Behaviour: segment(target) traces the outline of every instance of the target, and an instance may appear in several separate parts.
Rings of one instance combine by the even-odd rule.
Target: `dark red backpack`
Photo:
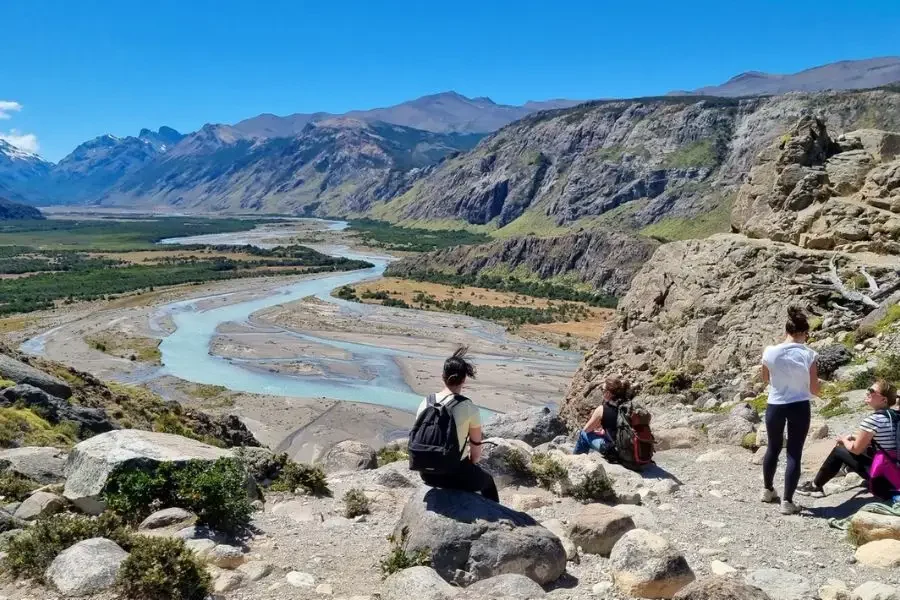
[[[631,402],[624,402],[619,407],[615,444],[617,458],[622,465],[630,469],[639,470],[651,463],[654,452],[654,438],[650,427],[651,415],[647,409],[639,405],[635,405]]]

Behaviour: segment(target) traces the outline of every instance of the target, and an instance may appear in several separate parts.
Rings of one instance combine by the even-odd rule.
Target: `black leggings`
[[[499,503],[499,494],[491,475],[465,457],[459,464],[459,468],[455,473],[440,475],[423,473],[421,476],[424,483],[429,486],[433,487],[453,489],[479,493],[486,498]]]
[[[810,427],[811,415],[811,406],[809,401],[784,404],[768,404],[765,419],[768,437],[768,444],[763,463],[764,487],[772,491],[779,456],[785,443],[784,437],[785,425],[787,425],[787,462],[783,500],[791,502],[800,479],[802,451]]]
[[[846,465],[851,470],[858,474],[865,480],[869,481],[869,472],[873,458],[867,454],[855,455],[841,444],[833,449],[820,468],[813,482],[815,486],[821,488],[838,474],[842,466]],[[881,476],[870,482],[872,494],[880,498],[889,499],[894,493],[891,484]]]

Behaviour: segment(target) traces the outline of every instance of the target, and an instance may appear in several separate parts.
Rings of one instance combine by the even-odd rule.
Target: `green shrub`
[[[747,402],[759,413],[764,413],[767,407],[768,396],[767,392],[764,392],[751,399]]]
[[[885,316],[876,324],[874,328],[876,332],[886,332],[890,330],[892,325],[900,320],[900,305],[895,304],[889,307]]]
[[[504,461],[507,468],[521,478],[526,479],[534,479],[534,474],[530,458],[526,453],[516,448],[513,448],[508,450],[504,456]]]
[[[214,462],[191,461],[183,465],[164,463],[153,469],[126,468],[117,470],[109,477],[104,492],[104,499],[111,510],[133,522],[140,521],[158,508],[178,506],[193,511],[198,517],[198,521],[220,531],[233,533],[244,529],[249,522],[252,510],[246,489],[247,475],[245,468],[239,460],[231,458],[222,458]]]
[[[8,388],[17,385],[14,381],[6,379],[0,378],[0,390]]]
[[[330,496],[331,494],[324,471],[318,466],[297,463],[289,460],[284,466],[278,478],[269,489],[276,491],[293,492],[300,488],[313,495],[320,496]]]
[[[121,519],[111,513],[106,513],[98,518],[91,518],[79,515],[59,514],[40,519],[29,529],[9,541],[4,566],[14,576],[23,576],[43,583],[44,573],[59,553],[81,541],[97,537],[103,537],[114,541],[127,551],[131,549],[135,537],[124,525]]]
[[[613,489],[613,482],[605,473],[601,474],[594,474],[589,476],[580,484],[571,490],[572,497],[583,502],[608,502],[616,500],[616,495]]]
[[[756,448],[756,433],[752,432],[746,434],[741,441],[741,447],[752,450]]]
[[[895,384],[900,383],[900,355],[896,354],[889,354],[879,357],[874,373],[874,377],[885,379]]]
[[[182,540],[165,538],[141,538],[135,540],[131,553],[122,564],[117,579],[117,588],[127,598],[138,600],[202,600],[208,596],[211,590],[211,578],[205,567],[195,555],[187,548]]]
[[[656,374],[649,386],[650,393],[665,394],[669,394],[678,392],[689,388],[692,384],[691,378],[685,372],[674,370]]]
[[[392,535],[388,537],[391,548],[387,557],[381,561],[380,565],[382,573],[383,579],[399,571],[416,566],[431,566],[431,556],[428,550],[422,549],[409,555],[404,548],[408,535],[408,528],[404,527],[401,533],[400,540]]]
[[[565,479],[568,475],[567,469],[559,462],[548,454],[544,453],[535,453],[532,457],[530,471],[540,486],[546,489],[550,489],[555,483]]]
[[[370,501],[363,491],[356,488],[354,488],[347,491],[343,497],[343,501],[345,506],[344,511],[344,516],[349,519],[370,513]]]
[[[404,461],[408,459],[408,453],[397,445],[391,444],[378,450],[377,455],[377,463],[379,467],[395,462]]]
[[[0,409],[0,447],[39,446],[51,446],[61,448],[70,448],[78,439],[78,429],[69,422],[62,422],[56,425],[52,425],[32,410],[27,408],[5,407]]]
[[[9,472],[2,472],[0,475],[0,494],[7,502],[12,501],[21,501],[28,497],[30,494],[40,486],[28,479],[17,474]]]

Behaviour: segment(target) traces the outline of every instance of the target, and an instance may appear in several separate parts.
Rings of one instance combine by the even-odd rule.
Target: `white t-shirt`
[[[455,405],[452,412],[457,431],[459,445],[463,450],[463,457],[469,456],[469,447],[466,441],[470,428],[475,427],[481,427],[481,423],[480,412],[478,408],[469,398]],[[452,399],[454,395],[450,394],[445,396],[436,396],[436,403],[442,404]],[[416,418],[423,412],[428,405],[428,398],[426,397],[420,404],[417,411]]]
[[[770,376],[770,384],[768,390],[768,404],[786,404],[811,400],[811,395],[809,387],[810,380],[809,371],[818,356],[816,352],[804,344],[791,342],[787,342],[767,347],[763,353],[762,362],[768,369]]]

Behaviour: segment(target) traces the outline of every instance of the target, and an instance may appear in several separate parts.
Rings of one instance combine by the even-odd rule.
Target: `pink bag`
[[[872,492],[872,482],[879,477],[883,478],[889,482],[893,490],[900,490],[900,467],[897,463],[897,453],[878,449],[874,455],[869,474],[870,488]]]

